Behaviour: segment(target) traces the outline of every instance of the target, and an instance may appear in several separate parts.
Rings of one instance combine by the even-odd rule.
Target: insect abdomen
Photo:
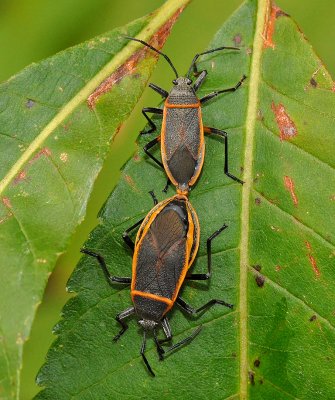
[[[167,108],[164,117],[164,132],[162,132],[162,147],[163,163],[167,171],[170,178],[175,185],[184,186],[188,186],[189,182],[194,180],[194,176],[200,172],[200,167],[203,161],[204,145],[201,116],[199,107],[195,108]]]

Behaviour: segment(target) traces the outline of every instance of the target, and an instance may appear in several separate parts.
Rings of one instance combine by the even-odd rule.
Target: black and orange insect
[[[117,315],[116,320],[121,326],[120,332],[115,336],[114,341],[118,340],[128,328],[125,319],[136,314],[143,329],[143,340],[140,352],[150,373],[154,375],[145,355],[147,333],[152,332],[160,361],[168,353],[189,342],[199,333],[201,325],[189,336],[165,350],[161,344],[172,341],[172,333],[167,314],[176,303],[186,313],[193,315],[206,310],[216,303],[231,308],[233,306],[222,300],[212,299],[202,306],[196,309],[187,304],[179,295],[180,288],[185,280],[208,280],[211,275],[211,242],[228,226],[224,225],[207,239],[207,273],[194,274],[189,272],[198,250],[199,244],[200,229],[198,219],[195,211],[185,195],[178,194],[173,197],[158,203],[153,194],[155,205],[145,218],[139,221],[124,232],[123,237],[128,246],[133,250],[132,277],[117,277],[110,274],[103,257],[95,252],[85,249],[80,251],[97,259],[109,284],[122,283],[131,285],[131,297],[133,305]],[[129,235],[131,231],[140,225],[134,244]],[[158,339],[157,333],[160,326],[165,334],[165,339]]]
[[[141,43],[165,58],[174,71],[176,78],[173,82],[173,88],[168,92],[152,83],[148,85],[165,99],[163,109],[150,107],[143,108],[142,112],[150,125],[150,129],[143,133],[151,133],[157,129],[155,123],[146,113],[163,115],[161,134],[146,145],[143,150],[149,157],[165,170],[170,182],[176,186],[178,194],[187,194],[200,175],[204,160],[205,148],[204,133],[216,134],[224,138],[225,150],[224,173],[229,177],[242,184],[241,180],[229,172],[228,159],[228,134],[223,130],[203,126],[201,108],[204,103],[222,93],[233,92],[237,90],[245,79],[245,74],[234,87],[212,92],[199,99],[196,93],[207,76],[207,70],[202,70],[192,86],[190,75],[192,71],[197,72],[196,62],[200,56],[222,50],[240,50],[239,48],[224,46],[196,54],[185,77],[179,76],[169,57],[142,40],[130,37],[127,38]],[[161,151],[162,163],[148,150],[161,141]]]

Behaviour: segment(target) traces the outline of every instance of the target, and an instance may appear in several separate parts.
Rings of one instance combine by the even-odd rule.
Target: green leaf
[[[202,95],[214,90],[234,86],[245,72],[249,79],[237,92],[219,96],[203,107],[204,125],[228,130],[230,143],[229,151],[231,172],[238,176],[245,175],[243,187],[223,175],[223,146],[220,140],[210,137],[206,139],[206,158],[202,176],[189,197],[198,213],[201,227],[201,246],[194,270],[199,272],[205,269],[206,238],[225,222],[230,226],[214,243],[213,274],[210,282],[185,284],[182,297],[196,307],[213,298],[220,298],[235,304],[233,311],[217,306],[197,319],[186,318],[176,307],[169,315],[175,343],[202,324],[203,330],[192,343],[159,362],[152,341],[148,343],[147,356],[156,374],[155,380],[149,376],[139,354],[141,335],[134,318],[130,322],[130,328],[117,344],[111,341],[119,328],[114,319],[115,315],[130,306],[129,288],[109,287],[95,260],[84,256],[69,282],[69,290],[78,294],[64,307],[63,318],[54,330],[58,336],[38,377],[39,384],[45,387],[36,399],[101,399],[106,398],[199,399],[334,399],[335,336],[334,293],[334,224],[332,219],[335,202],[334,146],[335,138],[332,132],[335,104],[332,79],[300,31],[287,15],[264,0],[246,2],[222,27],[208,48],[237,44],[242,48],[240,52],[223,52],[207,56],[199,64],[199,70],[206,68],[210,74],[201,90]],[[152,189],[162,198],[161,190],[166,180],[164,173],[140,153],[125,165],[121,179],[100,214],[101,223],[94,231],[85,246],[98,252],[104,256],[112,273],[119,276],[129,276],[131,272],[131,255],[121,238],[123,231],[146,214],[152,208],[152,202],[147,192]],[[139,143],[140,149],[150,138],[142,136]],[[174,195],[174,188],[169,188],[168,196]]]
[[[66,250],[69,240],[75,229],[84,220],[87,203],[94,183],[110,148],[111,142],[139,99],[157,60],[157,55],[126,39],[124,35],[137,36],[160,48],[164,43],[172,26],[188,0],[169,0],[158,10],[150,15],[75,47],[71,48],[37,64],[32,65],[0,86],[0,150],[2,157],[0,169],[0,257],[2,261],[0,268],[0,398],[18,398],[23,345],[28,337],[37,306],[40,302],[47,279],[59,255]]]

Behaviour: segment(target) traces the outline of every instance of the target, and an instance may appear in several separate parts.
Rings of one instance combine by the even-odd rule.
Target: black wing
[[[200,142],[200,129],[201,127],[198,108],[187,108],[185,109],[169,108],[166,114],[165,135],[164,146],[166,155],[165,156],[165,160],[170,171],[175,180],[179,183],[188,183],[194,174],[199,162]]]
[[[139,245],[137,256],[136,275],[135,285],[134,289],[140,291],[145,292],[172,299],[178,282],[187,267],[186,252],[186,239],[187,232],[185,227],[185,223],[179,214],[172,209],[164,210],[156,217]]]

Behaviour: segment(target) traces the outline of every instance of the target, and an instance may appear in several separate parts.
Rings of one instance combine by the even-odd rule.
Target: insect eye
[[[187,85],[190,85],[192,82],[192,80],[190,79],[187,80]]]
[[[175,85],[177,85],[177,80],[176,79],[171,82]]]

